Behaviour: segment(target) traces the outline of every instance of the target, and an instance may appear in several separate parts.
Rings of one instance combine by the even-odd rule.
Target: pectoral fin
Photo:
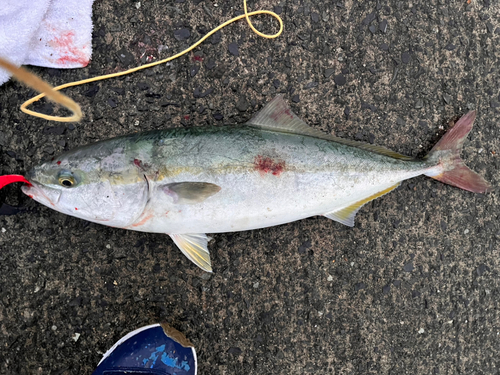
[[[205,235],[207,234],[169,234],[169,235],[185,256],[202,269],[208,272],[212,272],[209,250],[207,249],[207,245],[210,238]]]
[[[204,182],[179,182],[175,183],[172,183],[162,186],[163,191],[174,199],[174,203],[183,204],[192,204],[199,203],[204,201],[221,190],[221,187],[215,184]]]
[[[396,183],[398,184],[392,186],[377,193],[369,196],[360,200],[349,206],[336,211],[325,214],[324,216],[328,218],[341,223],[348,226],[353,227],[354,223],[355,216],[361,207],[365,204],[371,201],[388,193],[398,187],[401,183]]]

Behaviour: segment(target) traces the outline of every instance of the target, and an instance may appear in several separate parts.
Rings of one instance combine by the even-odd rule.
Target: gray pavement
[[[0,229],[0,374],[83,374],[91,372],[105,351],[127,331],[163,320],[183,332],[197,346],[200,374],[500,374],[499,192],[477,195],[422,177],[404,183],[397,190],[365,206],[357,216],[355,228],[348,228],[321,216],[262,230],[214,235],[209,247],[215,273],[205,274],[182,255],[167,236],[113,229],[59,214],[25,197],[15,185],[0,191],[1,213]],[[280,38],[268,41],[253,34],[244,21],[228,27],[193,52],[169,64],[124,77],[66,90],[82,107],[86,117],[77,125],[51,123],[29,117],[17,110],[21,103],[32,96],[32,91],[13,81],[0,87],[0,174],[23,173],[37,163],[72,147],[131,132],[175,126],[204,126],[245,122],[278,93],[283,93],[296,113],[314,127],[337,136],[379,144],[408,155],[424,156],[448,127],[448,122],[475,108],[479,116],[461,155],[468,165],[497,187],[500,182],[500,86],[500,9],[498,1],[363,1],[269,1],[249,2],[250,9],[273,9],[282,16],[286,28]],[[127,1],[97,0],[94,6],[93,60],[87,68],[77,70],[31,69],[54,85],[121,70],[180,51],[212,28],[242,11],[240,1]],[[263,16],[254,21],[259,28],[270,33],[276,30],[271,19]],[[36,106],[42,112],[65,113],[46,103]]]

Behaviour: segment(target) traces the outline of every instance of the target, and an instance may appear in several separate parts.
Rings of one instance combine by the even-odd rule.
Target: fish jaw
[[[58,203],[61,196],[61,192],[55,189],[44,187],[35,181],[30,181],[31,185],[25,185],[21,187],[22,192],[31,198],[40,203],[52,209],[56,209],[56,204]]]

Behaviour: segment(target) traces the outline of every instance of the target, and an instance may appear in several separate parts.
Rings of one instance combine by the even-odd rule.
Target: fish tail
[[[437,167],[432,169],[426,175],[447,184],[458,187],[465,190],[477,193],[484,193],[492,189],[491,185],[481,176],[467,167],[460,157],[460,152],[467,136],[471,130],[476,116],[476,111],[471,111],[458,120],[458,121],[438,142],[425,158]]]

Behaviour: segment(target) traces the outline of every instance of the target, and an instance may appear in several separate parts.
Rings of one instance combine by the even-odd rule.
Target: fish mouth
[[[22,185],[21,189],[23,193],[36,201],[40,203],[50,207],[54,207],[59,201],[61,194],[60,192],[54,189],[49,188],[33,180],[28,180],[32,185]]]
[[[33,188],[33,184],[30,182],[32,185],[23,185],[21,188],[22,192],[26,195],[33,199],[34,199],[34,194],[32,194],[33,190],[34,190]]]

